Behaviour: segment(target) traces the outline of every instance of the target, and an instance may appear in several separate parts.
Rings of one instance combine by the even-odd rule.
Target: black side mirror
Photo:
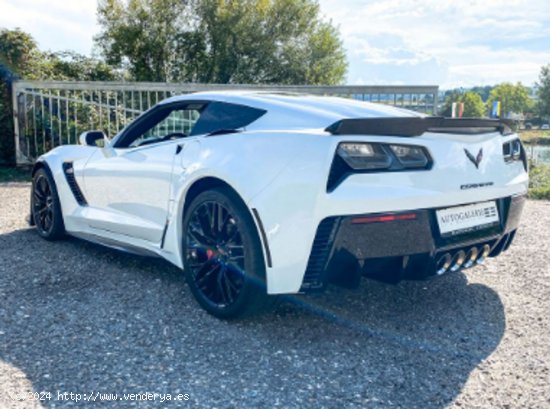
[[[81,145],[96,147],[103,147],[106,136],[102,131],[87,131],[80,134],[79,141]]]

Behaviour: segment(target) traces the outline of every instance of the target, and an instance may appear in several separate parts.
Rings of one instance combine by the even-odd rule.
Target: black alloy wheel
[[[35,174],[33,178],[31,202],[32,216],[35,225],[38,232],[42,237],[50,240],[54,240],[62,237],[64,232],[64,227],[59,200],[54,182],[48,173],[43,169],[39,169]]]
[[[265,269],[261,244],[253,221],[244,204],[234,192],[227,188],[218,188],[199,194],[190,204],[184,217],[184,268],[187,281],[197,301],[210,313],[221,318],[237,317],[250,312],[256,312],[267,297],[265,287]]]
[[[205,298],[214,305],[220,307],[226,307],[234,303],[242,290],[244,282],[244,248],[240,234],[234,218],[222,204],[215,202],[205,202],[195,209],[187,230],[187,254],[195,285]]]

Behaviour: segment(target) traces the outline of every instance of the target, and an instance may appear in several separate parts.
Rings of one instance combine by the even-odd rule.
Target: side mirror
[[[81,134],[79,138],[80,144],[86,146],[99,147],[103,147],[107,138],[105,134],[101,131],[86,131]]]

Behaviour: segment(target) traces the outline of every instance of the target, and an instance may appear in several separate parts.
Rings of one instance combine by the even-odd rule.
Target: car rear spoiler
[[[507,135],[513,133],[510,122],[500,119],[466,118],[422,117],[395,117],[379,118],[363,118],[343,119],[336,122],[324,129],[334,135],[378,135],[387,136],[410,137],[419,136],[426,132],[463,134],[477,134],[495,132],[499,132],[503,135]]]

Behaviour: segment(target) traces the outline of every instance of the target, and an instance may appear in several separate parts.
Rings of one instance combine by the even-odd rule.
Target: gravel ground
[[[523,224],[510,251],[465,274],[448,275],[428,282],[408,282],[393,286],[365,280],[357,291],[332,288],[324,294],[299,297],[282,303],[273,312],[248,321],[226,322],[210,317],[196,305],[178,269],[160,260],[132,256],[74,239],[51,243],[42,240],[23,221],[28,207],[28,184],[0,184],[0,408],[67,407],[138,407],[243,408],[277,407],[294,408],[446,408],[550,408],[550,291],[550,202],[527,202]],[[177,402],[159,401],[79,402],[58,399],[58,393],[131,393],[188,394],[189,400]],[[41,402],[10,400],[31,391],[52,393]]]

